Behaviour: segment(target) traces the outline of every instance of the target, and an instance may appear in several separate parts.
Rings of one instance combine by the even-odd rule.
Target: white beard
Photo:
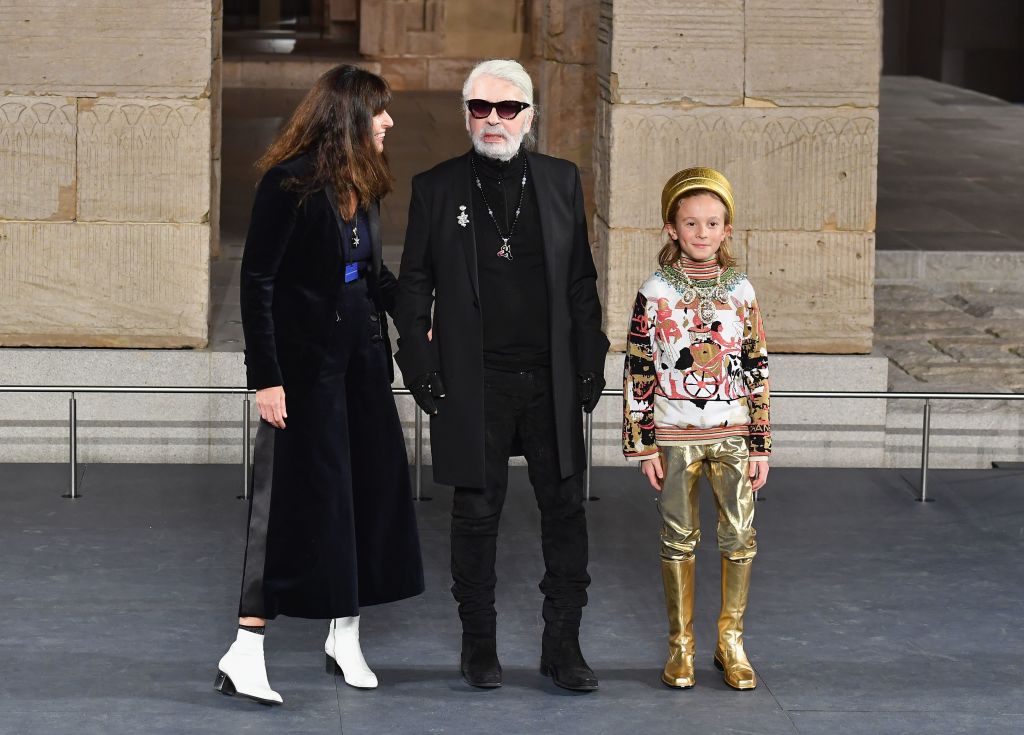
[[[486,126],[477,131],[472,137],[473,145],[476,152],[483,156],[507,162],[513,158],[519,151],[526,133],[522,129],[519,134],[514,136],[499,125],[493,126]],[[500,142],[492,143],[483,141],[483,135],[500,135],[504,139]]]

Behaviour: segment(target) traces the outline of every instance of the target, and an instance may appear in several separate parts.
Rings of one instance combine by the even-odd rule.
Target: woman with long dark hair
[[[286,127],[257,164],[264,175],[258,186],[241,266],[241,303],[248,386],[255,391],[261,419],[255,442],[253,474],[237,638],[219,663],[216,690],[275,705],[283,701],[268,683],[262,647],[266,621],[280,615],[331,620],[325,647],[329,673],[341,672],[349,685],[374,689],[378,682],[363,657],[359,643],[359,612],[362,607],[407,598],[423,591],[423,574],[402,429],[390,389],[393,372],[385,312],[392,310],[396,280],[381,261],[378,201],[392,189],[392,177],[384,149],[384,136],[393,123],[386,110],[392,96],[384,79],[359,68],[342,64],[324,74],[300,103]]]

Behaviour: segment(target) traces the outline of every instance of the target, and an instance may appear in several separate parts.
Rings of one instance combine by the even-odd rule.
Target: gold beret
[[[674,203],[682,196],[690,192],[701,190],[707,190],[719,196],[725,203],[729,223],[734,222],[734,200],[731,185],[723,174],[714,169],[701,167],[692,167],[680,171],[673,175],[664,186],[661,198],[662,220],[668,222],[669,213]]]

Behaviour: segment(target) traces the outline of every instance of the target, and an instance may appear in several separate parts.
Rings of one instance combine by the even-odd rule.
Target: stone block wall
[[[470,69],[479,61],[486,58],[527,58],[529,54],[526,26],[526,0],[519,0],[483,5],[473,0],[360,0],[360,53],[380,65],[380,72],[395,90],[459,90]]]
[[[221,206],[220,195],[222,176],[222,127],[223,117],[222,92],[224,85],[223,40],[223,21],[224,15],[223,0],[213,0],[211,20],[211,76],[209,89],[211,141],[210,146],[210,210],[209,214],[210,250],[211,257],[215,258],[221,256],[220,243],[220,218]]]
[[[444,49],[445,0],[363,0],[361,4],[360,27],[360,52],[370,56],[440,56]]]
[[[669,0],[601,0],[598,35],[598,102],[595,149],[596,255],[606,313],[606,326],[614,346],[622,350],[635,290],[656,266],[656,254],[665,240],[660,219],[660,193],[664,183],[677,169],[704,164],[722,170],[733,184],[737,202],[734,248],[758,291],[772,351],[788,352],[853,353],[870,351],[873,325],[874,236],[877,161],[878,95],[881,37],[879,0],[696,0],[685,4]]]
[[[0,62],[0,314],[0,345],[179,347],[207,344],[208,267],[219,172],[219,44],[220,0],[183,0],[179,2],[92,0],[69,3],[12,0],[0,7],[0,44],[6,50]]]
[[[531,9],[531,31],[534,79],[540,115],[538,119],[539,149],[547,154],[571,160],[580,167],[589,215],[595,212],[593,195],[594,167],[593,147],[598,96],[597,65],[598,4],[593,0],[534,0]]]

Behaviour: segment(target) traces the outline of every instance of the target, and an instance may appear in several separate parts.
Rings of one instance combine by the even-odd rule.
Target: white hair
[[[490,76],[510,83],[522,92],[525,101],[531,106],[530,111],[533,116],[533,124],[536,124],[538,111],[533,99],[533,81],[525,69],[518,61],[506,59],[491,59],[479,63],[471,70],[464,83],[462,91],[462,110],[469,130],[469,113],[465,104],[470,98],[475,81],[482,76]],[[516,154],[524,143],[529,149],[536,145],[536,136],[533,128],[528,132],[523,131],[516,139],[510,137],[500,125],[493,129],[481,129],[476,136],[472,136],[474,148],[482,155],[493,157],[506,161]],[[506,139],[501,143],[483,143],[482,136],[485,132],[500,135]]]
[[[472,69],[465,81],[462,90],[463,105],[469,100],[473,85],[477,78],[484,75],[494,77],[511,83],[523,93],[526,102],[533,106],[533,83],[528,73],[520,63],[514,60],[504,59],[493,59],[481,62]]]

